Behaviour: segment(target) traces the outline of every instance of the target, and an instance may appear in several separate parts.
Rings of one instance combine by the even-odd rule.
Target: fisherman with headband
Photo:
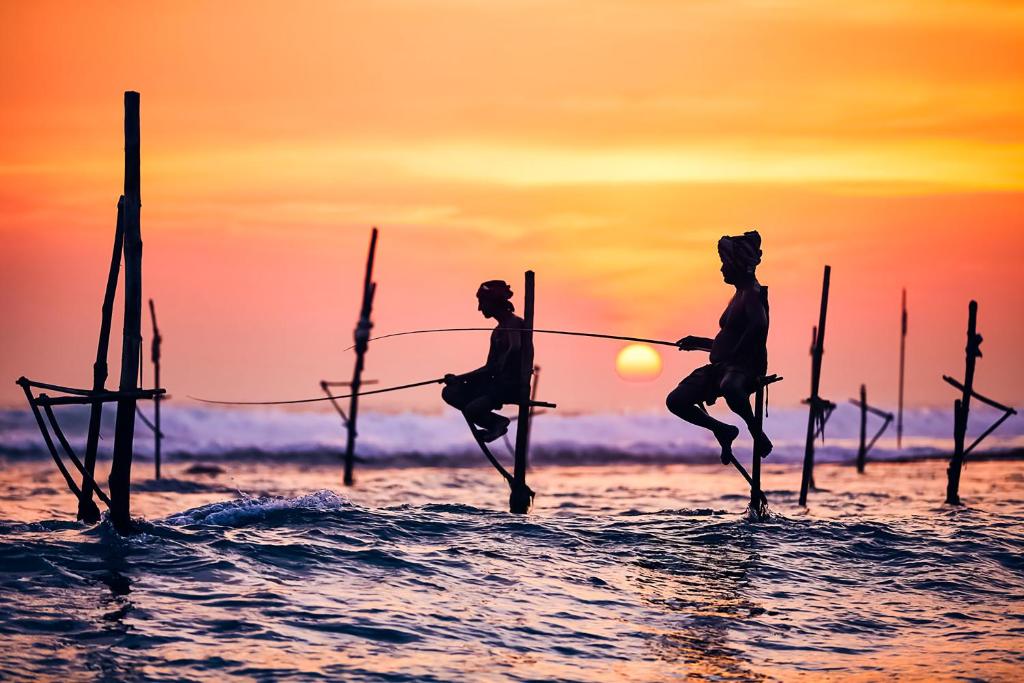
[[[749,398],[756,389],[756,383],[767,371],[767,343],[768,323],[767,290],[758,283],[755,271],[761,260],[761,238],[757,231],[749,231],[740,236],[723,236],[718,243],[718,252],[722,262],[721,271],[725,282],[737,290],[720,319],[720,330],[714,339],[692,336],[685,337],[676,342],[681,350],[710,352],[710,363],[694,370],[667,396],[666,405],[671,412],[686,421],[711,431],[720,445],[723,465],[732,461],[732,443],[740,432],[736,427],[712,418],[702,404],[712,405],[719,397],[724,397],[730,409],[744,420],[753,438],[755,453],[764,458],[772,449],[772,443],[756,423]]]
[[[492,333],[486,365],[462,375],[446,374],[442,397],[445,402],[463,412],[469,421],[481,429],[479,436],[485,442],[491,442],[507,433],[510,422],[508,418],[495,412],[505,404],[518,402],[521,366],[521,345],[520,334],[508,332],[526,327],[524,320],[514,314],[514,307],[511,301],[513,293],[506,281],[493,280],[482,283],[477,291],[478,309],[485,318],[494,318],[498,324]]]

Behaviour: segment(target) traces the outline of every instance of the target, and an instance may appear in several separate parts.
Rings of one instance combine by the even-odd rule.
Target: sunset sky
[[[1024,6],[1010,2],[716,2],[424,0],[416,2],[58,3],[0,1],[0,57],[0,405],[22,406],[16,377],[88,386],[123,170],[122,92],[141,92],[144,296],[155,298],[165,340],[163,378],[176,402],[191,394],[229,400],[316,396],[319,379],[346,379],[370,225],[380,226],[375,332],[482,324],[473,294],[482,279],[506,278],[520,299],[524,269],[537,271],[537,326],[672,339],[688,334],[713,335],[731,290],[720,281],[717,237],[757,228],[765,241],[760,280],[772,288],[771,369],[785,376],[771,401],[793,405],[808,394],[810,333],[816,321],[823,265],[833,268],[822,394],[844,403],[865,381],[872,404],[895,405],[900,289],[906,285],[910,304],[907,402],[948,407],[954,398],[940,375],[962,376],[967,302],[977,298],[983,343],[978,388],[999,400],[1024,403],[1024,278]],[[545,337],[537,343],[543,397],[564,411],[663,409],[664,394],[707,356],[664,350],[665,371],[653,382],[625,382],[615,371],[616,343]],[[395,385],[477,367],[485,356],[486,334],[391,339],[370,347],[366,376]],[[370,409],[439,409],[439,393],[431,388],[374,398]],[[114,334],[111,377],[116,378],[120,343]]]

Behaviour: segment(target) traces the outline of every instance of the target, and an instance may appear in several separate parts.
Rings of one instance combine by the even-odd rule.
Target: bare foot
[[[754,437],[754,454],[761,458],[765,458],[772,452],[773,446],[772,442],[769,439],[762,431],[759,435]]]
[[[739,434],[739,429],[731,425],[727,425],[723,428],[713,433],[718,441],[722,448],[721,455],[721,460],[724,465],[730,464],[733,458],[733,454],[731,448],[732,442],[736,439]]]

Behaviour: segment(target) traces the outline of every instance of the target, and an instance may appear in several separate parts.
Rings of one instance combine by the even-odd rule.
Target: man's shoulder
[[[524,319],[518,316],[513,314],[506,321],[499,325],[499,327],[513,328],[518,329],[527,327]]]

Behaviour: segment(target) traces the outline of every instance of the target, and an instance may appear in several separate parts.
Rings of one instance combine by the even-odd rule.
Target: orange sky
[[[164,376],[171,393],[230,398],[287,398],[315,395],[319,378],[345,378],[369,225],[380,225],[376,331],[480,323],[472,293],[481,279],[507,278],[519,294],[523,269],[538,271],[538,325],[675,339],[687,333],[711,335],[730,291],[719,279],[715,240],[755,226],[765,238],[761,280],[772,287],[771,366],[786,377],[772,399],[793,404],[808,393],[810,327],[816,322],[822,265],[834,266],[822,393],[843,401],[866,381],[871,402],[894,404],[900,286],[907,285],[911,304],[908,401],[946,407],[953,399],[940,374],[961,375],[967,301],[977,297],[984,344],[977,379],[983,391],[1008,402],[1024,400],[1020,272],[1024,243],[1024,11],[1017,3],[896,1],[874,3],[762,2],[604,2],[425,0],[417,2],[165,3],[0,3],[0,309],[3,313],[0,404],[21,405],[16,376],[88,385],[122,170],[122,90],[142,92],[144,293],[156,298],[165,340]],[[625,383],[614,372],[615,343],[544,338],[538,345],[544,396],[565,410],[660,409],[664,394],[703,358],[669,351],[663,376],[651,383]],[[367,373],[387,384],[473,368],[484,356],[485,334],[387,341],[371,349]],[[376,409],[436,408],[437,394],[429,389],[374,399]]]

